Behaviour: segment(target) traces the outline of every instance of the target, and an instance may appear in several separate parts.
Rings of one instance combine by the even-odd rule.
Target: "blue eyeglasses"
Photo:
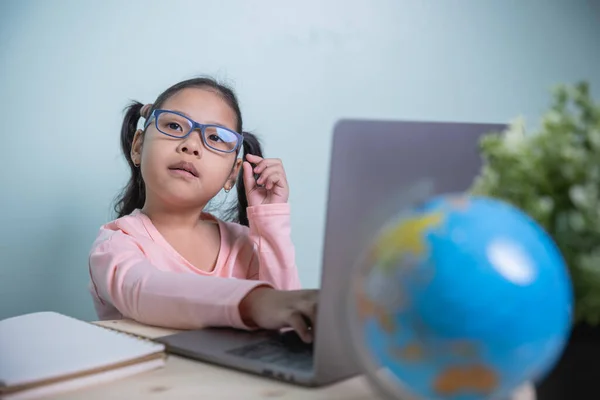
[[[160,132],[171,137],[183,139],[196,129],[200,129],[202,139],[205,145],[210,148],[220,152],[229,153],[239,150],[243,141],[243,136],[236,132],[219,125],[207,125],[198,123],[178,112],[168,110],[158,109],[153,111],[145,124],[144,129],[146,129],[154,119],[156,128]]]

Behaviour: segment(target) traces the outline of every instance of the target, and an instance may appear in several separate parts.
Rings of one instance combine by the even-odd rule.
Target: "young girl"
[[[286,175],[281,161],[262,157],[260,145],[255,136],[243,131],[241,114],[235,94],[228,88],[208,78],[197,78],[178,83],[161,94],[153,104],[133,103],[127,108],[121,131],[121,147],[131,169],[131,177],[117,204],[118,219],[102,226],[91,250],[89,262],[90,289],[99,319],[129,318],[146,324],[181,329],[196,329],[209,326],[226,326],[244,329],[276,329],[291,327],[307,342],[311,341],[316,309],[317,290],[301,290],[294,258],[295,254],[290,235],[290,213]],[[229,192],[236,184],[238,197],[237,215],[232,222],[225,222],[203,211],[210,200],[222,190]],[[144,119],[144,130],[136,129],[140,118]]]

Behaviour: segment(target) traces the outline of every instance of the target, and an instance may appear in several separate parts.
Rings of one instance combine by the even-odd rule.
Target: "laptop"
[[[496,124],[391,121],[344,119],[335,124],[331,153],[320,296],[313,343],[309,345],[301,341],[295,332],[245,331],[226,328],[210,328],[183,332],[160,338],[170,352],[182,356],[305,386],[324,386],[359,374],[363,371],[353,351],[346,319],[347,289],[350,283],[351,272],[364,247],[374,234],[389,217],[400,211],[401,197],[409,187],[425,180],[430,182],[430,195],[467,190],[480,169],[479,139],[483,133],[504,131],[506,125]]]

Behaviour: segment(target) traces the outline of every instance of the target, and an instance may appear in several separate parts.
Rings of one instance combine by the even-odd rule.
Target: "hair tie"
[[[148,119],[150,115],[150,110],[152,109],[153,105],[152,103],[148,103],[150,104],[146,104],[141,108],[140,113],[141,117],[145,118],[143,119]]]

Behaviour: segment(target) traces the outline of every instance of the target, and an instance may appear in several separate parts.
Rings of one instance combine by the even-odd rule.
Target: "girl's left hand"
[[[247,154],[246,159],[243,163],[243,176],[248,202],[248,206],[253,206],[263,204],[268,204],[287,203],[289,196],[289,189],[285,172],[281,160],[277,159],[262,158],[258,156]],[[255,181],[254,174],[261,175]],[[251,164],[256,165],[253,169]]]

